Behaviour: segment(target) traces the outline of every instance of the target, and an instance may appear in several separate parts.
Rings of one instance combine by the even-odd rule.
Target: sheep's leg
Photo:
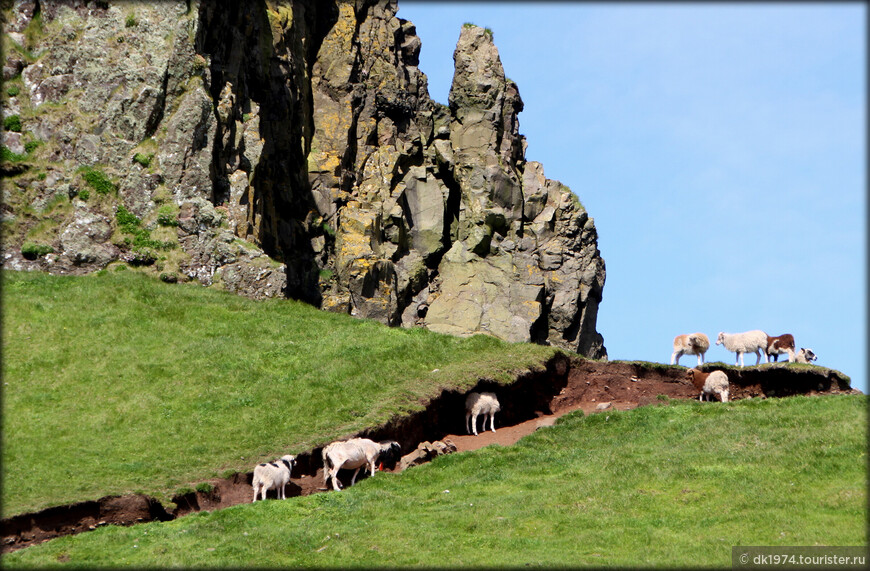
[[[793,363],[791,362],[795,362],[795,354],[793,349],[788,349],[788,362]]]
[[[472,433],[470,421],[471,417],[471,412],[467,412],[466,415],[466,421],[467,433],[470,434]]]
[[[286,499],[285,492],[285,486],[287,485],[279,485],[277,492],[278,492],[278,499],[282,500]]]
[[[334,465],[330,470],[330,476],[332,480],[333,487],[335,491],[340,491],[340,484],[337,477],[339,471],[343,463],[338,465]]]
[[[743,353],[739,351],[735,354],[737,355],[735,363],[735,366],[739,364],[739,366],[743,367]]]
[[[362,467],[358,467],[355,471],[352,478],[351,482],[351,486],[353,486],[354,485],[358,474],[361,468]]]
[[[490,419],[491,431],[494,432],[495,432],[494,423],[494,419],[495,413],[490,413]]]
[[[479,413],[475,412],[472,415],[472,431],[474,435],[478,435],[477,426],[477,422],[478,414]]]
[[[699,353],[701,354],[698,354],[698,365],[700,366],[704,364],[704,357],[703,353]]]
[[[671,365],[675,365],[673,364],[679,365],[679,359],[681,355],[680,351],[676,351],[672,354],[671,361]]]
[[[256,502],[257,500],[258,490],[256,486],[254,486],[253,489],[254,496],[252,502]]]
[[[755,353],[757,357],[757,360],[756,365],[759,365],[761,360],[761,351],[758,349],[756,349]]]

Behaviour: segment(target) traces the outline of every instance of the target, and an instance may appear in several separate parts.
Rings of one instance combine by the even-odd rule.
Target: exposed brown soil
[[[589,414],[605,410],[625,410],[656,403],[664,396],[673,399],[698,398],[698,391],[686,378],[686,369],[639,362],[603,362],[573,359],[558,354],[542,371],[523,373],[508,387],[482,379],[473,390],[490,390],[498,394],[503,410],[496,415],[496,432],[484,431],[475,436],[465,434],[464,393],[445,391],[422,411],[393,421],[382,427],[359,435],[377,440],[393,439],[399,442],[404,453],[412,452],[420,442],[450,439],[461,453],[493,444],[509,445],[543,426],[552,425],[559,416],[580,409]],[[215,487],[210,493],[194,492],[173,498],[178,508],[169,513],[156,499],[141,495],[112,496],[10,517],[0,521],[1,552],[7,552],[63,535],[79,533],[109,524],[126,525],[155,520],[170,520],[196,511],[220,509],[252,500],[252,471],[224,479],[208,480]],[[727,368],[733,400],[797,395],[858,394],[838,372],[818,367],[807,369],[790,369],[783,364],[768,367]],[[325,491],[320,448],[298,455],[293,478],[285,490],[288,497],[304,495]],[[353,473],[342,471],[339,478],[346,487]],[[705,365],[701,370],[708,371],[724,368],[717,365]]]

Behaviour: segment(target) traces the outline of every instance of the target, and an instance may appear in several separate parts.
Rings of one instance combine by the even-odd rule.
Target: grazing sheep
[[[705,400],[712,399],[713,395],[717,395],[722,402],[728,402],[729,394],[729,384],[727,376],[723,371],[713,371],[709,373],[704,373],[696,369],[688,369],[687,374],[689,379],[697,389],[702,392],[699,396],[699,400]]]
[[[494,422],[494,417],[496,412],[500,411],[500,405],[494,393],[488,392],[479,393],[473,392],[466,397],[466,424],[468,432],[477,435],[477,419],[479,415],[483,414],[483,419],[482,430],[485,430],[487,417],[489,417],[491,429],[495,433]]]
[[[718,345],[722,344],[729,351],[736,353],[735,363],[744,366],[743,357],[743,353],[755,353],[757,357],[757,361],[756,365],[760,364],[762,352],[766,355],[767,343],[768,337],[766,333],[760,330],[747,331],[749,332],[733,334],[719,332],[716,344]]]
[[[295,455],[286,455],[278,460],[271,462],[257,465],[254,470],[252,484],[254,495],[253,502],[257,501],[258,494],[261,494],[262,500],[266,499],[267,490],[272,489],[276,489],[278,499],[285,499],[285,485],[289,483],[292,468],[295,463]]]
[[[396,442],[391,440],[378,443],[366,438],[354,438],[346,441],[336,441],[323,448],[322,455],[324,466],[324,483],[325,487],[331,477],[333,486],[336,491],[340,490],[339,483],[337,476],[340,469],[356,469],[352,478],[351,485],[353,485],[361,468],[367,466],[370,474],[374,476],[376,463],[379,458],[394,465],[400,454],[400,445]]]
[[[801,363],[810,363],[818,358],[811,349],[805,348],[801,348],[796,357],[796,362]]]
[[[788,353],[788,362],[795,362],[795,345],[793,336],[790,334],[784,334],[776,337],[767,336],[766,353],[768,357],[768,362],[770,362],[770,357],[772,356],[774,362],[777,362],[779,354]]]
[[[673,343],[673,352],[671,360],[671,365],[679,365],[679,358],[685,354],[698,356],[698,366],[704,364],[704,353],[708,350],[710,345],[709,339],[704,333],[694,333],[692,334],[682,334],[675,337]]]

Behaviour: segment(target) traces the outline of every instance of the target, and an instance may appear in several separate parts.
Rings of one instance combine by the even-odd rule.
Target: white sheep
[[[767,336],[766,352],[768,363],[772,355],[774,362],[777,362],[779,354],[787,353],[789,362],[795,362],[795,344],[793,335],[789,334],[785,334],[775,337]]]
[[[766,333],[760,330],[747,331],[749,332],[733,334],[719,332],[716,344],[718,345],[722,344],[729,351],[736,353],[735,363],[744,366],[743,357],[743,353],[755,353],[757,357],[757,361],[756,365],[760,364],[762,352],[766,355],[768,337]]]
[[[487,418],[489,418],[492,432],[495,432],[494,423],[494,417],[496,412],[500,411],[500,405],[494,393],[488,392],[479,393],[473,392],[466,397],[466,424],[468,433],[478,434],[477,429],[477,419],[479,415],[483,415],[483,419],[482,430],[485,430]]]
[[[394,462],[399,459],[400,445],[396,442],[391,440],[378,443],[366,438],[354,438],[346,441],[336,441],[323,448],[322,455],[324,466],[324,485],[326,487],[331,477],[333,486],[336,491],[340,490],[339,483],[337,476],[340,469],[356,469],[352,478],[351,485],[353,485],[361,468],[367,466],[372,477],[375,472],[375,465],[378,459],[387,460]]]
[[[795,360],[799,363],[804,363],[808,364],[817,359],[817,357],[811,349],[805,348],[801,348],[797,354]]]
[[[285,499],[285,486],[290,480],[292,468],[295,463],[295,455],[286,455],[278,460],[272,462],[259,464],[254,469],[252,484],[254,495],[253,502],[257,501],[258,494],[262,495],[262,500],[266,499],[267,490],[272,489],[276,489],[278,499]]]
[[[679,358],[685,354],[698,356],[698,366],[704,364],[704,353],[708,350],[710,345],[709,339],[704,333],[694,333],[692,334],[682,334],[675,337],[673,343],[673,352],[671,360],[671,365],[679,365]]]
[[[728,402],[729,396],[729,384],[727,376],[723,371],[713,371],[709,373],[704,373],[696,369],[688,369],[687,375],[696,388],[701,391],[699,397],[699,401],[712,399],[716,394],[722,402]]]

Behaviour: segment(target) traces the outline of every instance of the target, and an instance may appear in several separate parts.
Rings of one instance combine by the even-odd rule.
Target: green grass
[[[242,505],[210,513],[203,512],[166,523],[104,528],[83,535],[61,538],[4,556],[5,567],[67,565],[91,567],[229,567],[257,565],[264,567],[522,567],[527,566],[729,567],[732,545],[866,545],[867,396],[834,396],[755,400],[710,404],[688,401],[592,415],[573,414],[511,446],[445,456],[400,474],[379,474],[344,491]]]
[[[130,247],[137,260],[153,262],[157,258],[155,250],[169,250],[177,247],[177,241],[173,240],[169,241],[156,240],[152,238],[151,231],[142,225],[142,221],[128,210],[122,203],[117,206],[115,217],[120,230],[124,235],[124,242]],[[157,223],[161,226],[177,226],[177,207],[170,205],[163,205],[158,211]]]
[[[50,245],[33,243],[34,242],[25,242],[21,247],[21,254],[27,259],[32,260],[45,255],[54,251]]]
[[[133,158],[133,161],[138,163],[142,166],[146,168],[150,166],[152,159],[153,161],[154,154],[152,153],[147,154],[141,153],[136,153]]]
[[[81,173],[84,180],[93,190],[102,195],[114,194],[118,191],[115,185],[103,171],[98,168],[86,166],[83,166],[76,170]]]
[[[16,163],[21,162],[27,159],[27,155],[15,153],[6,147],[1,145],[0,146],[0,161],[5,162]]]
[[[392,329],[374,322],[329,313],[289,300],[256,301],[192,285],[163,283],[134,272],[108,272],[82,277],[3,271],[2,276],[2,503],[4,516],[115,494],[143,491],[166,501],[182,486],[191,486],[229,470],[248,471],[258,461],[301,451],[388,421],[391,417],[418,409],[442,387],[470,387],[483,377],[508,382],[511,372],[541,365],[555,350],[534,345],[508,344],[486,336],[459,339],[419,329]]]
[[[19,115],[11,115],[4,117],[3,124],[4,129],[8,131],[20,132],[22,127]]]

